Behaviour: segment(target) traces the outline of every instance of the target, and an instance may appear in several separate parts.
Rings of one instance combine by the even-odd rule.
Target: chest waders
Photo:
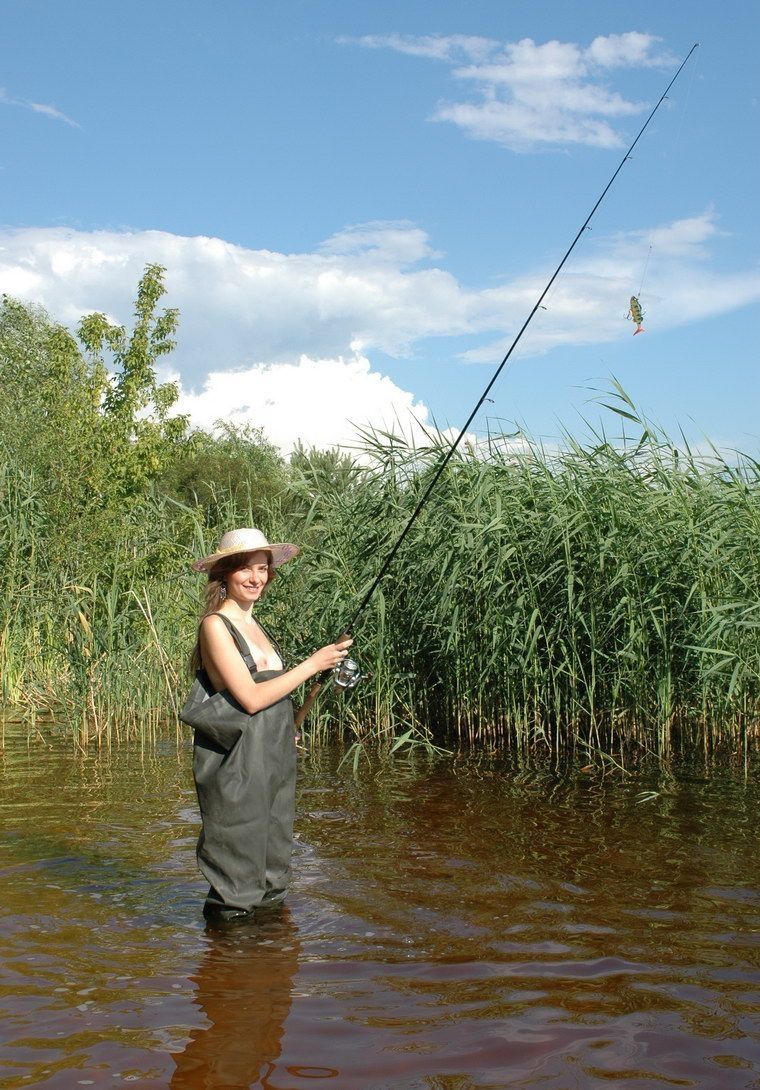
[[[284,899],[289,882],[295,800],[296,758],[293,706],[289,696],[250,716],[241,736],[228,751],[198,729],[194,732],[193,773],[203,825],[196,851],[199,869],[211,885],[204,907],[205,917],[231,918],[254,909],[275,905]],[[258,670],[242,635],[224,614],[215,614],[222,618],[256,683],[280,676],[284,670]]]

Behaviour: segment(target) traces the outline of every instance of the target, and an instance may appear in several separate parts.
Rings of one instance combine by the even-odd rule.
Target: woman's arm
[[[200,630],[200,644],[203,663],[212,683],[217,690],[227,689],[237,702],[251,714],[259,711],[275,703],[292,692],[311,677],[338,664],[353,641],[349,639],[327,645],[299,664],[276,678],[259,682],[254,681],[230,633],[221,618],[211,615],[203,620]]]

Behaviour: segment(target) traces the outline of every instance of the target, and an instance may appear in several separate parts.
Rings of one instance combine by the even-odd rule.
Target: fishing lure
[[[645,331],[642,324],[643,320],[643,311],[637,297],[631,295],[627,317],[635,322],[637,327],[633,335],[640,333]]]

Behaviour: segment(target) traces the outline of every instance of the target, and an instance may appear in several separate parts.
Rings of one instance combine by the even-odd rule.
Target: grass
[[[351,743],[452,740],[502,745],[527,759],[546,752],[583,757],[589,748],[620,756],[634,749],[664,757],[687,750],[745,752],[757,743],[760,705],[760,467],[751,457],[701,458],[649,427],[619,389],[613,407],[638,437],[622,445],[599,433],[584,445],[569,439],[558,453],[527,445],[517,451],[494,437],[481,450],[465,449],[454,457],[356,630],[356,654],[370,676],[347,698],[333,694],[320,699],[305,736],[312,747],[337,732]],[[10,712],[36,722],[65,721],[81,745],[177,732],[176,709],[189,683],[185,666],[193,641],[201,593],[188,561],[214,545],[222,529],[260,522],[239,498],[216,489],[211,526],[207,510],[148,494],[107,534],[55,542],[34,476],[7,464],[0,473],[0,558],[3,568],[0,662],[3,701]],[[348,475],[346,485],[317,492],[294,473],[285,492],[270,504],[265,528],[272,538],[304,542],[303,559],[285,569],[263,612],[295,659],[339,635],[447,449],[434,439],[422,450],[377,434],[364,437],[364,472]]]

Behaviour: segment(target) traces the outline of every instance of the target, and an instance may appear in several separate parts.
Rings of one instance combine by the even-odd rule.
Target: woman
[[[284,898],[289,881],[295,786],[296,756],[291,692],[318,673],[334,668],[348,653],[350,638],[324,647],[293,668],[285,671],[278,645],[252,613],[276,575],[276,568],[296,556],[300,550],[293,544],[270,544],[258,529],[246,528],[224,533],[215,552],[192,564],[195,570],[209,573],[205,608],[200,624],[193,665],[204,673],[212,691],[224,691],[251,717],[239,738],[228,751],[198,729],[195,734],[193,770],[203,824],[197,848],[198,866],[211,885],[203,911],[207,919],[226,920],[244,917],[260,907],[275,905]]]

